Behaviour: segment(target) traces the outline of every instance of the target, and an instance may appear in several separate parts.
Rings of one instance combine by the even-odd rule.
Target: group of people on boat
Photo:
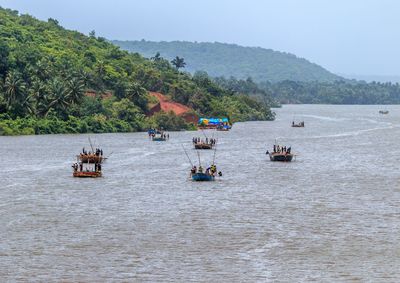
[[[152,140],[156,139],[156,138],[165,140],[169,139],[169,134],[161,131],[162,132],[158,131],[154,131],[154,132],[149,133],[149,138],[154,139]]]
[[[169,139],[169,134],[167,133],[162,132],[161,134],[161,138],[165,139]]]
[[[273,146],[273,152],[271,153],[275,154],[277,153],[280,154],[291,154],[291,147],[276,145]],[[266,154],[269,154],[269,151],[267,150]]]
[[[215,164],[212,164],[212,165],[208,167],[205,171],[205,173],[203,167],[200,165],[198,168],[194,165],[191,170],[191,175],[197,174],[198,173],[202,174],[203,173],[209,176],[215,176],[217,173],[217,168]],[[219,177],[220,176],[222,176],[222,172],[218,172]]]
[[[101,172],[101,163],[94,163],[94,166],[92,167],[85,166],[85,168],[84,169],[84,165],[81,161],[78,165],[78,163],[74,163],[72,166],[74,173],[79,172]]]
[[[90,151],[85,151],[87,150],[83,147],[81,155],[91,155],[93,154],[97,156],[103,156],[103,150],[99,148],[96,148],[94,153],[93,153]]]
[[[204,144],[215,145],[216,143],[216,139],[212,138],[210,138],[206,137],[205,140],[204,140],[199,137],[193,137],[192,141],[194,145],[195,144],[200,144],[198,143]]]

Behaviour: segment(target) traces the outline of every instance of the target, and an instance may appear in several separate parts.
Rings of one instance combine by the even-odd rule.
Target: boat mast
[[[89,136],[88,138],[92,151],[93,154],[94,152],[94,150],[93,145]]]
[[[213,160],[212,165],[215,165],[215,160],[217,147],[217,143],[215,143],[214,150]]]
[[[198,158],[199,164],[199,168],[201,165],[201,163],[199,151],[197,151]]]

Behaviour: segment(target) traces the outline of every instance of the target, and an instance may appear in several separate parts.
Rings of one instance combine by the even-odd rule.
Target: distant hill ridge
[[[222,76],[227,77],[232,76],[243,79],[251,76],[257,82],[269,81],[274,82],[286,80],[301,81],[309,81],[332,82],[343,78],[328,71],[322,67],[307,60],[291,54],[258,47],[245,47],[234,44],[221,43],[176,41],[167,42],[165,41],[157,42],[141,40],[142,41],[122,41],[114,40],[113,43],[130,52],[136,52],[146,57],[152,57],[159,51],[161,56],[170,60],[176,56],[183,57],[187,63],[186,70],[192,72],[199,71],[205,71],[210,75],[214,77]]]

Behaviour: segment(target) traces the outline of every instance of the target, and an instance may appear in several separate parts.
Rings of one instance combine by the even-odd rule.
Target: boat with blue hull
[[[150,137],[152,141],[167,141],[169,138],[169,134],[163,131],[155,130],[150,130],[148,131],[149,139]]]
[[[196,173],[191,175],[193,181],[214,181],[215,179],[216,178],[212,175],[204,173]]]

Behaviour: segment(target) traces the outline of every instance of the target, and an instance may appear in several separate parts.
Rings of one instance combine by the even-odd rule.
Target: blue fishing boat
[[[209,174],[203,173],[196,173],[191,175],[193,181],[214,181],[215,179],[215,177]]]
[[[166,133],[162,131],[156,131],[155,133],[148,135],[150,136],[152,141],[167,141],[169,138],[169,134]]]

